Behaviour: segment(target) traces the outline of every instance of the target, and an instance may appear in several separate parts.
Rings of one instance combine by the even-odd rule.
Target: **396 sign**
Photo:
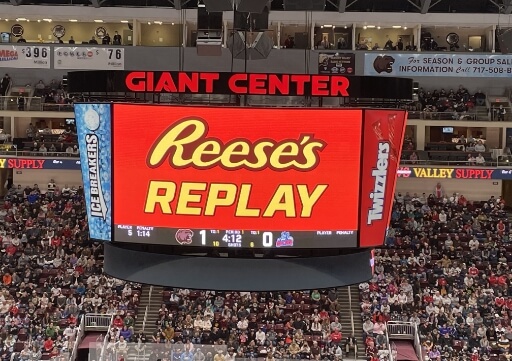
[[[47,59],[49,54],[48,49],[47,47],[39,47],[35,46],[31,47],[30,46],[22,49],[22,54],[24,54],[26,58],[43,59]]]

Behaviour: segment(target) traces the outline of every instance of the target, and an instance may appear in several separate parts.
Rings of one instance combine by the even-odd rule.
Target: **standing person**
[[[5,96],[7,92],[7,90],[11,81],[11,80],[8,74],[4,74],[6,75],[2,78],[2,80],[0,84],[0,96]]]
[[[115,31],[113,39],[113,45],[121,45],[122,41],[121,35],[119,35],[117,31]]]
[[[25,110],[25,99],[22,94],[20,94],[17,100],[18,110],[21,111]]]

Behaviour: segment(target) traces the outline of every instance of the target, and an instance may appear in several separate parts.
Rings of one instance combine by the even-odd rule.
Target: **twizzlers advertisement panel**
[[[192,107],[115,104],[113,114],[113,169],[113,183],[117,195],[114,199],[114,224],[121,228],[136,231],[144,236],[147,228],[154,234],[154,227],[179,228],[176,238],[183,241],[204,230],[258,230],[286,232],[286,244],[293,243],[293,231],[349,231],[357,234],[358,224],[359,169],[361,146],[362,110],[316,109],[288,109]]]
[[[401,151],[405,128],[407,113],[403,111],[385,110],[365,110],[364,117],[363,155],[361,174],[361,190],[360,231],[359,235],[361,247],[379,246],[383,244],[383,237],[388,227]]]

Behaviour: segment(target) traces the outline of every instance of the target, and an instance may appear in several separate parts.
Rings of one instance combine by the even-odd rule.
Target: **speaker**
[[[229,11],[233,11],[233,5],[232,0],[203,0],[203,4],[205,5],[207,11],[210,12],[218,12]]]
[[[284,10],[287,11],[324,11],[326,4],[326,0],[284,0]]]
[[[234,30],[245,30],[258,31],[267,30],[269,25],[269,17],[268,8],[265,9],[268,10],[261,13],[235,12],[234,21]]]
[[[269,5],[269,1],[267,0],[236,0],[236,10],[240,12],[257,13],[261,13],[264,11],[265,7]]]
[[[496,30],[496,35],[499,47],[499,51],[500,50],[502,54],[508,54],[512,52],[512,28],[508,29],[501,29],[501,28]]]
[[[211,13],[207,11],[205,7],[199,7],[197,13],[198,14],[197,27],[198,30],[210,30],[208,29],[221,30],[223,27],[223,12],[213,12]]]
[[[262,32],[249,32],[235,31],[228,40],[227,45],[232,53],[234,58],[239,59],[255,60],[266,59],[270,53],[274,45],[273,39]]]

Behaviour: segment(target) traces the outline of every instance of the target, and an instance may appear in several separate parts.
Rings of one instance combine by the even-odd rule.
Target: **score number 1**
[[[262,243],[263,247],[267,248],[271,248],[273,245],[273,236],[272,232],[263,232],[262,237]],[[201,245],[206,246],[206,230],[202,230],[198,233],[201,235]]]

